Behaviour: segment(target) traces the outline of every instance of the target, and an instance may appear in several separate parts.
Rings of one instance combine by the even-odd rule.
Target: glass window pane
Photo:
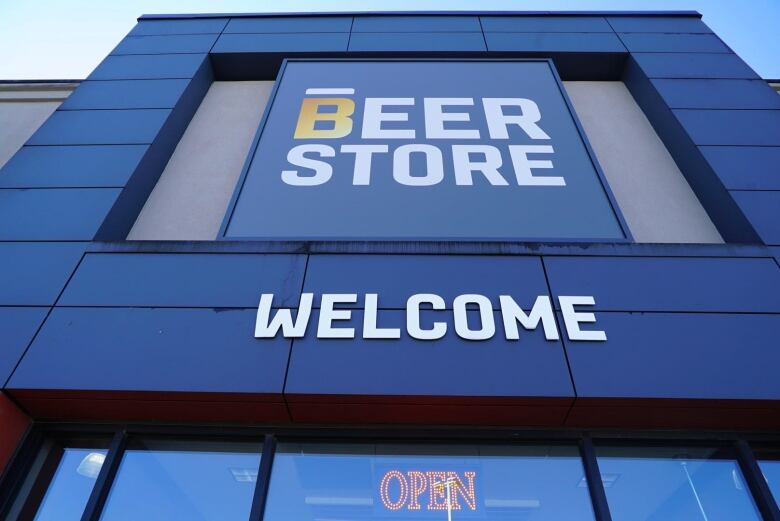
[[[748,521],[761,519],[736,461],[731,453],[719,449],[709,448],[656,447],[625,448],[620,447],[602,447],[597,449],[598,461],[613,521]]]
[[[761,470],[774,497],[776,502],[780,503],[780,450],[776,449],[759,449],[755,454]]]
[[[103,463],[107,451],[103,449],[85,448],[54,449],[59,460],[55,472],[34,517],[35,521],[79,521],[81,518]]]
[[[501,519],[545,521],[593,521],[593,512],[578,451],[575,447],[527,446],[508,447],[486,446],[377,445],[370,444],[348,445],[280,444],[274,459],[270,488],[264,516],[264,521],[367,520],[416,520]]]
[[[260,460],[261,444],[234,442],[193,442],[146,440],[129,446],[124,455],[101,517],[105,521],[160,521],[181,520],[216,521],[248,520]]]

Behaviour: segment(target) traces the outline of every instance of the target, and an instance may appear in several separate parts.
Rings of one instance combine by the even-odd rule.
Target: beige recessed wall
[[[214,240],[217,235],[269,97],[274,81],[221,82],[213,83],[197,111],[128,235],[127,240]]]

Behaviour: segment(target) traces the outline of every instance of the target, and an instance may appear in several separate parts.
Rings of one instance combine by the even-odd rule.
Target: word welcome
[[[395,511],[404,509],[412,511],[421,510],[422,504],[426,504],[427,510],[462,510],[461,498],[466,508],[473,511],[477,510],[477,504],[475,486],[476,472],[472,471],[463,472],[462,476],[453,471],[426,471],[412,470],[404,473],[398,470],[392,470],[385,473],[379,484],[379,495],[384,508]]]
[[[486,295],[466,294],[455,297],[449,309],[444,299],[437,294],[421,293],[410,296],[406,303],[406,332],[410,337],[420,340],[439,340],[447,334],[448,322],[435,321],[423,327],[420,313],[427,310],[452,313],[455,332],[459,337],[468,340],[483,341],[492,338],[496,333],[496,323],[492,302]],[[499,295],[500,316],[506,340],[520,340],[520,327],[526,330],[534,330],[541,325],[547,340],[554,341],[560,338],[552,302],[549,296],[539,295],[528,313],[510,295]],[[290,308],[273,309],[273,294],[261,294],[255,329],[255,338],[274,338],[281,332],[284,338],[303,338],[307,329],[314,302],[314,293],[302,293],[295,319]],[[352,309],[337,306],[358,303],[358,294],[321,294],[316,338],[356,338],[356,328],[337,324],[352,319]],[[558,296],[558,302],[568,339],[580,341],[606,341],[605,331],[581,329],[581,324],[594,323],[596,319],[594,313],[576,310],[577,306],[592,306],[596,303],[592,296]],[[378,327],[379,298],[377,293],[366,293],[362,299],[363,305],[362,339],[401,339],[401,327]],[[470,324],[468,319],[469,309],[479,313],[479,325]]]
[[[284,183],[293,186],[317,186],[327,182],[333,177],[333,167],[326,159],[342,154],[355,155],[351,183],[356,186],[371,185],[374,157],[388,155],[392,158],[392,177],[398,184],[409,186],[433,186],[445,180],[444,153],[451,161],[455,186],[474,186],[474,176],[479,174],[492,186],[509,186],[512,181],[519,186],[566,186],[565,178],[558,176],[535,176],[532,169],[553,169],[553,162],[547,159],[530,159],[529,154],[553,154],[555,149],[549,144],[530,145],[510,144],[510,129],[517,128],[532,141],[552,139],[538,124],[542,117],[538,106],[533,100],[525,98],[480,98],[482,111],[469,111],[463,108],[475,106],[475,99],[470,97],[446,98],[422,97],[423,132],[418,132],[410,123],[410,110],[419,102],[414,98],[367,98],[363,102],[360,138],[365,144],[344,144],[339,147],[318,143],[297,145],[288,151],[287,162],[298,169],[282,170],[281,177]],[[294,140],[331,140],[345,138],[354,132],[355,101],[350,98],[303,98],[294,134]],[[471,123],[472,112],[478,112],[487,127],[487,136]],[[438,144],[445,140],[481,140],[480,144]],[[425,167],[412,170],[414,156],[424,160]],[[381,141],[418,141],[395,146]],[[484,144],[488,139],[497,145]]]

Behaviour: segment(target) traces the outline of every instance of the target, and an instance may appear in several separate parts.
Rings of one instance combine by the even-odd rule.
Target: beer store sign
[[[624,231],[550,62],[543,60],[471,61],[410,61],[376,60],[312,61],[286,61],[245,177],[240,184],[223,233],[226,238],[294,240],[455,240],[612,241],[625,239]]]

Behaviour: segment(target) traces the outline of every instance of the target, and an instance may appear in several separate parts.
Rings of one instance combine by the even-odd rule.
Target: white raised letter
[[[518,322],[527,330],[535,330],[541,320],[543,327],[546,340],[558,340],[559,336],[556,325],[554,313],[550,298],[543,295],[538,296],[531,311],[527,316],[511,296],[505,295],[499,297],[506,340],[519,340]]]
[[[413,338],[421,340],[436,340],[441,338],[446,334],[447,324],[443,322],[434,322],[432,328],[428,330],[424,330],[420,328],[420,304],[425,303],[431,304],[433,310],[441,310],[445,309],[445,302],[440,296],[433,294],[414,294],[407,301],[406,311],[407,319],[407,330],[409,335]]]
[[[566,184],[564,177],[557,176],[537,177],[533,176],[532,169],[553,169],[553,163],[548,160],[529,160],[526,154],[533,153],[554,153],[553,147],[548,145],[509,145],[509,149],[518,185],[521,186],[565,186]]]
[[[400,338],[400,328],[377,328],[378,301],[378,295],[370,293],[365,295],[363,338],[370,339],[396,339]]]
[[[354,338],[354,328],[338,328],[332,327],[332,322],[338,320],[349,320],[351,317],[351,310],[347,309],[334,309],[334,304],[341,303],[357,303],[357,294],[322,294],[317,336],[319,338]]]
[[[444,175],[442,154],[438,147],[424,144],[408,144],[400,146],[395,150],[393,160],[393,177],[398,183],[409,186],[429,186],[437,184],[443,180]],[[424,153],[426,160],[426,176],[411,176],[410,157],[411,153]]]
[[[483,98],[483,104],[490,137],[494,139],[509,139],[507,125],[514,124],[520,126],[531,139],[551,139],[536,123],[542,118],[539,109],[536,103],[529,99],[521,98]],[[503,112],[503,106],[515,106],[520,108],[521,113],[508,115]]]
[[[365,98],[362,132],[362,139],[415,139],[415,129],[382,129],[381,126],[383,121],[408,121],[408,113],[404,112],[398,112],[388,113],[381,111],[385,105],[408,106],[414,105],[414,98]]]
[[[304,154],[311,152],[319,154],[322,157],[335,157],[335,151],[331,146],[316,144],[306,144],[293,147],[288,153],[287,158],[288,162],[295,166],[314,170],[315,174],[312,176],[300,176],[297,170],[286,170],[282,171],[281,176],[282,180],[287,184],[295,186],[313,186],[322,184],[328,181],[332,175],[332,166],[326,162],[305,157]]]
[[[467,112],[453,112],[447,113],[443,112],[443,105],[460,106],[474,106],[473,98],[424,98],[424,105],[426,136],[427,139],[479,139],[480,135],[479,130],[471,129],[445,129],[443,124],[447,121],[459,121],[466,122],[470,121],[470,114]]]
[[[256,321],[255,334],[255,338],[274,338],[281,327],[284,338],[300,338],[304,336],[312,308],[313,293],[302,293],[295,322],[293,322],[291,314],[291,310],[287,308],[283,308],[279,309],[269,324],[270,313],[272,306],[273,294],[262,294],[258,308]]]
[[[488,145],[453,145],[452,148],[456,185],[462,185],[469,186],[473,185],[473,172],[481,172],[491,185],[498,186],[508,186],[508,183],[498,171],[498,168],[502,166],[502,158],[499,150],[495,147]],[[470,156],[473,153],[484,154],[484,161],[471,161]]]
[[[369,185],[371,176],[371,165],[373,153],[388,153],[388,145],[342,145],[340,149],[342,153],[355,153],[355,160],[353,174],[353,185]]]
[[[468,340],[485,340],[494,336],[495,332],[495,323],[492,310],[492,305],[489,299],[483,295],[469,294],[457,296],[453,302],[454,322],[456,333],[462,338]],[[481,328],[474,330],[469,328],[467,316],[467,304],[476,304],[479,309]]]
[[[562,312],[567,333],[569,340],[592,341],[606,341],[607,337],[604,331],[581,331],[579,323],[592,323],[596,322],[595,314],[588,312],[577,312],[573,309],[575,305],[595,305],[595,299],[591,296],[559,296],[560,307]]]

